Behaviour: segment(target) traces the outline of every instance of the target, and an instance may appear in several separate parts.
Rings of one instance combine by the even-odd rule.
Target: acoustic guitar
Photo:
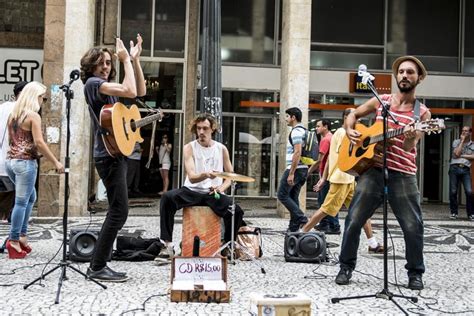
[[[107,130],[107,133],[101,135],[107,151],[112,157],[121,154],[128,157],[133,151],[136,142],[142,143],[144,139],[140,136],[140,128],[157,120],[162,120],[162,114],[160,110],[155,114],[142,118],[137,106],[133,104],[130,108],[119,102],[116,103],[104,105],[101,110],[100,117],[100,124],[103,129]]]
[[[376,154],[380,159],[380,155],[375,150],[377,143],[383,141],[383,122],[377,122],[370,127],[367,127],[362,124],[356,124],[355,128],[360,134],[361,132],[360,141],[356,144],[352,144],[347,136],[344,137],[339,150],[338,167],[341,171],[357,176],[363,173],[373,166],[376,161]],[[444,120],[440,119],[433,119],[425,121],[417,122],[397,129],[387,130],[387,138],[392,138],[400,135],[412,125],[416,131],[424,132],[428,134],[435,133],[440,133],[445,127]]]

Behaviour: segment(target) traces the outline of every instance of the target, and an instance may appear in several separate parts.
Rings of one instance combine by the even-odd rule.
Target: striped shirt
[[[388,169],[412,175],[416,175],[417,171],[416,160],[417,151],[415,146],[412,150],[408,152],[403,149],[403,143],[405,138],[403,134],[390,139],[394,144],[388,146],[387,153],[387,165]],[[392,108],[390,111],[393,116],[399,123],[397,126],[389,115],[388,120],[388,129],[397,129],[405,126],[413,122],[414,122],[414,110],[404,111],[399,111]],[[382,112],[382,107],[380,104],[377,110],[376,121],[383,121]],[[425,105],[420,103],[420,117],[421,117],[429,110]],[[388,102],[390,104],[392,100],[392,95],[382,95],[381,99]],[[375,166],[381,167],[380,163]]]

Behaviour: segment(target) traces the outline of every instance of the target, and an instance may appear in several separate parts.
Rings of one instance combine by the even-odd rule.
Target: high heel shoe
[[[29,245],[25,245],[20,242],[20,246],[22,250],[26,252],[28,255],[32,250],[32,249]]]
[[[12,259],[22,259],[26,257],[27,253],[25,250],[17,251],[11,244],[9,239],[6,244],[6,249],[7,247],[9,258]]]

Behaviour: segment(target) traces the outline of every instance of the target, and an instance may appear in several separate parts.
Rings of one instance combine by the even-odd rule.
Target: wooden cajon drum
[[[200,247],[199,256],[204,257],[212,256],[219,248],[221,244],[221,218],[214,213],[208,206],[194,206],[192,207],[186,207],[183,209],[182,242],[182,256],[189,257],[193,255],[194,236],[199,236],[200,240]]]

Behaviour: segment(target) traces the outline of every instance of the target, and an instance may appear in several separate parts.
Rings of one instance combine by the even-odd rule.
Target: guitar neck
[[[162,113],[157,113],[144,118],[134,122],[134,126],[135,128],[139,128],[148,124],[152,123],[153,121],[160,120],[162,115],[160,114]]]
[[[387,139],[389,139],[400,135],[403,134],[404,128],[405,127],[401,127],[401,128],[390,130],[386,133],[387,137]],[[377,143],[381,141],[383,141],[383,133],[376,135],[371,137],[370,142],[370,144]]]

